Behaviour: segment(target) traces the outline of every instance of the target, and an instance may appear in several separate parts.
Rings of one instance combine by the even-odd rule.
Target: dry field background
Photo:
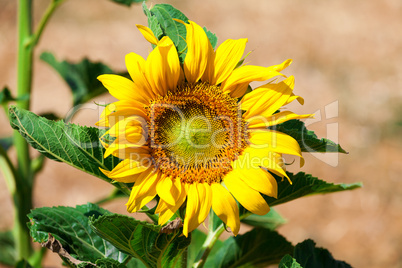
[[[316,120],[309,123],[309,128],[322,137],[337,138],[349,155],[306,155],[306,164],[301,170],[328,181],[337,183],[363,181],[364,188],[349,192],[305,198],[276,207],[289,222],[278,230],[294,244],[309,238],[314,239],[318,245],[329,249],[335,257],[346,261],[355,267],[402,267],[402,74],[402,4],[400,0],[371,1],[363,0],[306,0],[302,1],[282,0],[233,0],[173,1],[165,0],[185,13],[188,17],[217,34],[219,43],[228,38],[248,38],[247,51],[254,50],[248,59],[251,64],[267,66],[277,64],[288,58],[295,60],[285,73],[296,77],[295,92],[305,98],[305,106],[291,105],[292,110],[297,113],[317,113]],[[140,4],[127,8],[103,0],[68,0],[58,9],[44,33],[35,54],[35,72],[33,81],[32,112],[39,113],[54,111],[63,118],[70,110],[71,96],[68,88],[55,72],[38,59],[41,52],[51,50],[59,60],[79,61],[84,57],[109,64],[113,69],[124,70],[124,55],[132,51],[146,57],[151,48],[136,29],[135,24],[147,25]],[[51,206],[73,206],[97,200],[111,191],[111,186],[64,164],[48,161],[35,183],[34,207]],[[16,83],[16,1],[0,0],[0,88],[7,84],[15,93]],[[4,179],[0,176],[0,231],[12,226],[13,216],[12,204]],[[92,105],[80,110],[73,120],[76,124],[94,125],[100,113]],[[50,1],[36,0],[34,4],[36,22]],[[5,115],[1,113],[0,137],[12,133]],[[125,213],[124,199],[104,206],[115,212]],[[59,257],[48,253],[45,267],[60,267]],[[109,102],[114,100],[106,94],[96,100]],[[298,170],[297,162],[289,169]],[[154,1],[147,4],[156,4],[162,1]]]

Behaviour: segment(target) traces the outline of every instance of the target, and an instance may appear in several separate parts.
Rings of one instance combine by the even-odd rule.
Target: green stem
[[[18,168],[19,173],[15,178],[15,184],[14,203],[16,211],[14,227],[14,232],[17,255],[17,259],[28,258],[32,252],[32,247],[28,229],[26,225],[27,219],[27,215],[32,207],[32,185],[33,175],[31,169],[31,160],[29,154],[29,146],[23,137],[16,131],[14,133],[14,144],[17,152]],[[26,43],[31,39],[32,31],[32,0],[20,0],[18,6],[18,52],[17,75],[17,106],[24,109],[29,110],[30,102],[29,98],[20,98],[23,96],[29,96],[31,91],[32,73],[33,46]]]
[[[213,232],[212,229],[212,220],[210,220],[210,224],[209,225],[210,231],[207,236],[197,257],[196,260],[193,265],[193,268],[202,268],[205,264],[209,254],[222,233],[223,233],[225,229],[223,224],[220,224]],[[212,218],[211,216],[210,214],[210,218]]]
[[[15,183],[17,174],[15,169],[8,156],[6,151],[0,146],[0,170],[1,170],[6,181],[7,186],[9,191],[12,195],[14,195],[16,187]]]
[[[32,0],[19,0],[17,16],[18,24],[18,49],[17,72],[17,106],[28,111],[30,108],[30,96],[32,83],[33,65],[33,56],[34,48],[54,10],[62,1],[54,0],[52,2],[42,18],[34,35],[32,32]],[[33,170],[31,164],[32,161],[29,152],[29,146],[23,137],[16,131],[14,133],[14,144],[17,153],[18,167],[18,174],[15,174],[14,179],[15,189],[11,192],[14,201],[15,213],[14,233],[17,256],[18,260],[23,258],[27,259],[33,251],[29,234],[29,230],[26,225],[27,219],[27,215],[32,208],[32,189],[35,172]]]
[[[64,0],[52,0],[52,1],[47,8],[39,23],[35,32],[30,39],[28,45],[30,45],[34,46],[38,43],[44,29],[55,10],[58,6],[64,2]]]

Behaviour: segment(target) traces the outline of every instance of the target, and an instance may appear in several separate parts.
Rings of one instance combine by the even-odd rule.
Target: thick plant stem
[[[33,176],[31,168],[31,160],[29,154],[29,147],[26,141],[19,133],[15,131],[14,136],[14,144],[17,152],[18,166],[18,173],[16,177],[16,184],[15,193],[13,193],[14,204],[16,210],[15,214],[14,233],[17,256],[18,259],[27,258],[32,254],[32,247],[28,229],[26,224],[27,220],[27,215],[32,207],[32,184]],[[30,102],[29,97],[31,89],[32,73],[33,46],[28,44],[32,34],[32,0],[20,0],[18,3],[18,52],[17,75],[17,106],[24,109],[29,110],[29,106]]]

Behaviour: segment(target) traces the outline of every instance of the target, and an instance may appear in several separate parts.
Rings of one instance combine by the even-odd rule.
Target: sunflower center
[[[184,183],[204,182],[209,183],[220,182],[226,173],[232,169],[231,163],[240,155],[246,145],[244,134],[245,123],[238,108],[237,101],[226,94],[222,94],[219,87],[203,83],[199,83],[194,85],[186,84],[165,96],[153,101],[147,109],[150,120],[149,126],[150,140],[150,145],[155,166],[159,168],[165,175],[180,179]]]

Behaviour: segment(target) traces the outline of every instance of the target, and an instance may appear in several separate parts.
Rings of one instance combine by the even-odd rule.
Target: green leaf
[[[45,207],[32,210],[28,217],[31,221],[28,225],[30,229],[30,234],[35,242],[45,243],[48,237],[48,233],[51,233],[63,246],[72,257],[82,261],[89,261],[94,263],[99,259],[110,258],[122,262],[127,256],[121,252],[110,243],[97,235],[92,229],[89,224],[89,217],[97,218],[103,215],[109,215],[111,213],[93,204],[89,204],[77,206],[76,208],[70,207]]]
[[[7,151],[13,144],[13,138],[11,135],[10,137],[6,137],[0,138],[0,146],[5,150],[3,151]]]
[[[332,152],[347,153],[341,146],[330,140],[324,138],[318,139],[316,134],[312,131],[307,130],[305,126],[304,122],[294,119],[295,120],[290,120],[278,125],[269,128],[288,134],[293,137],[299,144],[302,152]]]
[[[19,261],[15,266],[15,268],[34,268],[27,262],[29,261],[23,260]]]
[[[102,268],[126,268],[127,266],[113,259],[107,258],[103,259],[100,259],[95,262],[96,266]]]
[[[66,61],[62,61],[60,62],[55,59],[54,55],[48,52],[45,52],[41,54],[40,58],[54,68],[66,82],[72,91],[73,97],[73,106],[86,102],[92,98],[106,92],[108,92],[97,78],[99,75],[107,73],[111,74],[113,71],[107,66],[99,62],[94,63],[89,61],[87,58],[78,63],[73,63]]]
[[[283,237],[277,233],[277,232],[262,228],[256,228],[251,231],[246,233],[246,234],[228,238],[224,243],[223,247],[219,250],[215,257],[215,267],[254,267],[252,266],[264,267],[273,264],[277,264],[285,254],[291,254],[293,251],[293,246]]]
[[[126,264],[127,268],[146,268],[145,264],[141,261],[135,258],[133,258]]]
[[[142,5],[142,6],[144,14],[147,16],[148,20],[148,26],[151,30],[157,39],[159,40],[162,38],[163,34],[163,32],[158,21],[157,17],[151,13],[144,1]]]
[[[252,214],[249,216],[241,220],[241,222],[256,227],[260,227],[265,228],[270,230],[274,230],[278,227],[286,223],[286,221],[277,211],[272,208],[271,208],[270,212],[262,216],[254,214]]]
[[[0,93],[0,104],[2,105],[6,104],[10,101],[14,101],[15,99],[16,98],[12,97],[10,90],[9,91],[8,87],[4,87],[2,91]]]
[[[178,19],[188,23],[188,18],[180,11],[176,9],[172,6],[168,4],[157,4],[149,10],[145,4],[143,4],[143,9],[145,14],[148,18],[148,25],[156,37],[160,40],[164,36],[168,36],[173,42],[178,51],[181,62],[183,62],[186,54],[186,50],[187,46],[185,39],[186,39],[186,27],[182,24],[172,19]],[[209,31],[204,27],[204,31],[205,31],[210,42],[214,49],[217,43],[217,39],[216,35]]]
[[[142,261],[151,267],[174,267],[184,250],[190,243],[190,239],[182,235],[179,230],[171,234],[159,233],[161,227],[136,220],[133,218],[116,214],[114,215],[106,215],[95,219],[91,219],[91,225],[95,232],[103,238],[107,240],[120,250]]]
[[[101,129],[90,127],[80,126],[73,124],[66,124],[61,120],[56,122],[48,120],[33,113],[11,105],[9,110],[11,126],[23,136],[31,146],[50,159],[63,162],[92,175],[100,178],[108,182],[112,182],[98,169],[101,168],[111,170],[120,161],[118,158],[111,156],[104,159],[104,149],[99,141],[99,137],[104,133]]]
[[[217,38],[216,34],[215,34],[208,30],[207,29],[206,27],[203,27],[204,30],[207,35],[208,38],[213,48],[215,49],[215,46],[216,48],[218,38]]]
[[[335,260],[331,254],[327,249],[319,248],[315,247],[315,242],[310,239],[296,245],[294,251],[294,257],[297,261],[302,267],[315,268],[351,268],[351,266],[345,262],[341,261]]]
[[[288,202],[295,199],[305,196],[309,195],[330,193],[342,191],[351,190],[362,187],[362,183],[344,184],[335,184],[326,182],[303,172],[300,172],[295,175],[292,173],[286,172],[293,183],[291,185],[286,179],[282,179],[276,176],[275,177],[278,183],[278,198],[276,199],[272,197],[264,196],[265,199],[270,206],[273,206]]]
[[[191,232],[191,242],[188,248],[187,265],[188,268],[192,267],[193,264],[202,247],[203,244],[207,236],[206,234],[201,231],[197,229],[195,229],[195,230]],[[204,266],[205,267],[213,267],[215,260],[215,258],[216,254],[223,245],[223,243],[221,240],[217,240],[217,241],[209,254],[206,262]]]
[[[287,254],[287,255],[284,256],[280,262],[278,268],[303,268],[293,257]]]
[[[11,265],[9,266],[15,265],[16,261],[16,253],[14,239],[11,231],[6,231],[8,232],[0,232],[0,263],[7,265]]]
[[[124,5],[129,6],[131,6],[131,4],[138,3],[140,3],[144,1],[145,0],[110,0],[113,2]]]

